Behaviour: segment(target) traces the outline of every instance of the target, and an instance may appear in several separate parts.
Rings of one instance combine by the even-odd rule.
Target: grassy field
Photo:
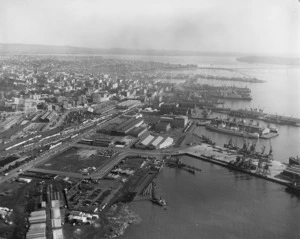
[[[111,159],[99,156],[98,153],[97,149],[91,149],[72,147],[67,150],[63,152],[60,154],[56,155],[49,160],[44,163],[37,166],[37,168],[53,170],[72,172],[78,172],[80,169],[90,167],[94,167],[98,168],[102,166]]]

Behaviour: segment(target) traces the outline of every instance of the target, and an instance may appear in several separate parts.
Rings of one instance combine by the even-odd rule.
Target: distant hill
[[[243,57],[239,57],[238,56],[237,61],[251,63],[269,64],[284,65],[300,65],[300,58],[282,57],[271,57],[253,56],[247,56]]]
[[[242,54],[232,53],[205,52],[193,51],[188,51],[166,50],[142,49],[135,49],[113,48],[108,49],[94,48],[88,48],[68,46],[56,46],[44,45],[22,44],[6,44],[0,43],[0,54],[61,54],[97,54],[102,55],[100,54],[119,55],[139,55],[168,56],[232,56],[234,57],[239,56]]]

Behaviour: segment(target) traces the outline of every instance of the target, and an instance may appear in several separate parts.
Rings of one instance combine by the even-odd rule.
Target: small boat
[[[151,199],[152,203],[156,204],[160,206],[166,206],[167,204],[165,200],[160,198],[154,197],[156,198],[153,198]]]
[[[289,160],[289,165],[300,165],[300,159],[297,155],[297,157],[290,157]]]
[[[191,169],[188,169],[187,171],[193,174],[195,174],[195,170]]]
[[[287,192],[298,195],[300,196],[300,187],[299,185],[291,184],[287,186],[285,190],[287,191],[285,192]]]

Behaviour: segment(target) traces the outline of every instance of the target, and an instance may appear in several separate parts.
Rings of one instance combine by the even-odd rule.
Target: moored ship
[[[238,117],[246,118],[259,119],[266,122],[271,123],[285,125],[298,126],[299,128],[300,124],[300,119],[292,117],[282,116],[281,115],[264,113],[262,109],[256,108],[252,108],[250,109],[246,109],[230,110],[228,114],[231,116]]]
[[[300,159],[297,155],[297,157],[290,157],[289,160],[289,165],[300,165]]]
[[[257,133],[245,132],[247,131],[242,130],[237,127],[230,127],[223,124],[224,125],[218,125],[208,124],[207,123],[206,128],[212,131],[221,132],[221,133],[233,135],[248,138],[259,138],[259,134]]]

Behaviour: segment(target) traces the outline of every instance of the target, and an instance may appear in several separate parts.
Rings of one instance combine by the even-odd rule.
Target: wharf
[[[172,155],[173,156],[186,155],[192,157],[224,167],[251,175],[260,178],[277,183],[283,185],[288,186],[290,183],[290,181],[280,177],[281,172],[286,169],[286,165],[282,163],[277,161],[273,161],[269,167],[269,174],[260,174],[255,171],[257,170],[247,170],[237,167],[233,166],[228,163],[236,159],[236,157],[242,155],[237,154],[236,151],[226,149],[222,147],[217,146],[213,146],[205,144],[201,144],[184,150],[179,151]],[[253,159],[257,166],[259,160],[256,159]]]

